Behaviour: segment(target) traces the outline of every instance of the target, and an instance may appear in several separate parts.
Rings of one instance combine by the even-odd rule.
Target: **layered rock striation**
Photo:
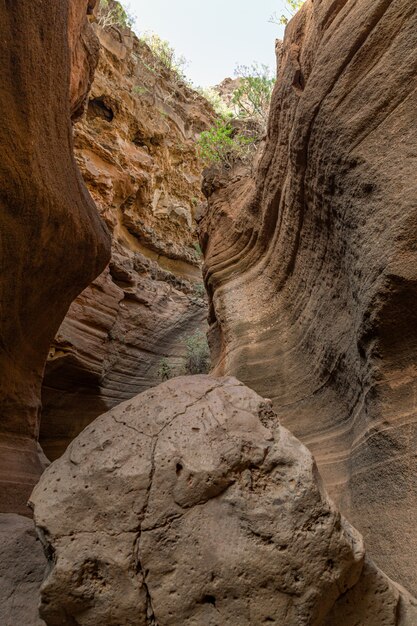
[[[35,3],[18,0],[12,3],[0,3],[1,36],[0,41],[1,87],[0,110],[0,143],[2,150],[0,165],[0,453],[0,512],[25,512],[27,499],[43,468],[37,449],[42,375],[50,344],[71,302],[103,269],[108,260],[110,243],[107,232],[83,183],[74,159],[71,128],[71,114],[75,115],[86,95],[96,62],[96,39],[87,22],[88,1],[50,3],[43,0]],[[78,81],[71,81],[71,72],[76,67]]]
[[[151,50],[128,29],[115,26],[104,29],[95,24],[101,46],[99,62],[85,116],[76,126],[75,145],[76,158],[90,192],[112,233],[113,251],[110,267],[75,300],[52,345],[44,379],[41,441],[47,455],[55,459],[82,429],[96,417],[113,406],[160,382],[161,374],[172,375],[183,371],[187,351],[186,340],[200,330],[206,331],[207,308],[201,272],[201,256],[195,232],[195,213],[203,198],[200,191],[202,166],[197,156],[195,141],[197,134],[212,124],[213,111],[207,101],[185,85],[176,72],[166,67]]]
[[[210,329],[212,350],[217,374],[233,374],[263,395],[271,397],[279,418],[312,450],[331,496],[364,536],[371,555],[384,570],[414,592],[417,588],[415,552],[417,515],[416,464],[416,361],[417,349],[416,164],[417,8],[414,0],[325,0],[307,3],[287,27],[271,109],[267,141],[254,177],[237,168],[231,172],[208,171],[204,187],[210,204],[201,226],[201,239],[205,254],[205,278],[211,298]]]
[[[414,626],[417,618],[417,602],[388,579],[366,557],[361,537],[340,515],[324,493],[311,453],[280,425],[270,403],[234,379],[197,376],[176,378],[119,405],[90,424],[69,446],[63,456],[47,469],[32,495],[37,527],[51,561],[49,575],[42,586],[40,612],[48,626],[75,624],[82,626],[173,625],[249,626],[270,623],[292,626]]]

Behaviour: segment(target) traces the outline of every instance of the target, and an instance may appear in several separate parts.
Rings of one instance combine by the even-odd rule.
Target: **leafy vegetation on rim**
[[[227,104],[224,99],[220,96],[219,92],[212,88],[204,88],[198,87],[197,90],[199,94],[203,97],[210,103],[214,110],[217,116],[222,117],[229,117],[233,116],[233,111]]]
[[[104,29],[113,27],[126,28],[132,28],[135,19],[133,15],[119,3],[112,0],[101,0],[98,11],[97,18],[98,24]]]
[[[187,60],[183,55],[178,56],[174,49],[167,40],[162,39],[160,36],[152,32],[146,32],[141,35],[141,40],[147,44],[156,58],[170,71],[174,73],[182,82],[187,82],[187,78],[185,74],[185,69],[188,64]]]
[[[234,91],[232,97],[232,102],[237,112],[237,115],[242,118],[254,118],[264,123],[266,122],[268,114],[270,101],[275,79],[271,74],[271,70],[268,66],[263,64],[254,63],[250,66],[238,66],[235,73],[239,78],[239,85]]]
[[[286,25],[289,21],[301,7],[304,4],[305,0],[286,0],[284,9],[287,13],[279,15],[275,12],[271,17],[269,21],[276,24],[281,25]]]
[[[212,128],[202,133],[198,141],[198,148],[201,158],[207,163],[220,163],[230,167],[236,160],[245,161],[253,153],[254,147],[262,132],[258,132],[258,136],[252,132],[239,131],[233,120],[256,120],[264,126],[267,118],[270,98],[274,81],[267,66],[254,63],[250,66],[239,66],[235,72],[239,80],[238,84],[228,104],[214,88],[197,88],[198,92],[211,104],[216,114],[217,118]],[[148,65],[143,59],[139,59],[147,69],[156,75],[160,74],[161,65],[167,69],[177,81],[192,87],[185,74],[185,69],[188,63],[184,56],[178,55],[168,41],[153,32],[144,32],[140,38],[152,51],[155,61]],[[120,27],[132,27],[134,19],[122,5],[114,0],[101,0],[98,16],[98,22],[103,28]],[[132,93],[140,96],[150,92],[145,86],[137,85],[132,88]],[[162,116],[166,115],[162,109],[158,109]],[[288,0],[292,3],[298,0]]]
[[[237,85],[230,97],[230,105],[226,107],[226,111],[219,107],[215,108],[217,118],[213,126],[207,131],[202,132],[198,140],[199,155],[207,164],[216,163],[230,167],[237,161],[245,162],[249,160],[265,129],[272,91],[275,81],[268,66],[254,63],[250,66],[238,66],[235,73],[238,78]]]

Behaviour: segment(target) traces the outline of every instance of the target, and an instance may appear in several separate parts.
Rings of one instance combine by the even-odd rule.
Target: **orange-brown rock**
[[[232,373],[260,393],[271,397],[280,418],[313,452],[331,495],[364,536],[372,557],[388,574],[416,592],[417,506],[416,472],[417,314],[416,196],[417,94],[417,7],[414,0],[308,1],[287,28],[271,109],[267,142],[254,178],[237,169],[230,174],[210,172],[205,184],[210,206],[201,226],[206,259],[206,280],[212,299],[210,332],[217,373]]]
[[[69,27],[68,31],[71,60],[70,87],[71,116],[74,120],[82,114],[91,85],[93,81],[95,69],[98,61],[99,49],[99,43],[98,39],[85,16],[93,13],[92,12],[97,0],[71,0],[69,7]]]
[[[76,34],[87,29],[87,0],[71,3],[67,0],[57,3],[16,0],[12,3],[0,3],[0,63],[1,67],[0,136],[2,155],[0,162],[0,418],[0,511],[26,512],[25,502],[43,467],[38,455],[36,442],[39,426],[41,380],[50,343],[72,300],[104,267],[108,259],[109,240],[104,226],[84,185],[74,160],[70,115],[79,105],[86,91],[86,84],[70,87],[71,56],[75,46],[82,46]],[[94,59],[85,51],[83,69],[94,65]]]
[[[198,133],[209,126],[213,113],[207,102],[183,83],[173,71],[169,71],[131,31],[118,27],[103,29],[95,25],[101,44],[100,58],[86,114],[76,125],[76,157],[86,183],[113,235],[113,253],[110,267],[72,304],[51,348],[44,381],[41,438],[46,454],[52,459],[60,455],[69,442],[93,419],[116,404],[160,382],[161,363],[165,363],[173,374],[182,371],[186,352],[186,339],[198,329],[206,327],[206,309],[199,254],[196,245],[194,212],[201,201],[201,164],[197,158],[195,140]]]

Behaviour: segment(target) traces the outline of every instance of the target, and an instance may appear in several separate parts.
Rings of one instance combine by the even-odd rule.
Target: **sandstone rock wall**
[[[39,429],[40,395],[43,370],[50,344],[71,302],[103,269],[109,258],[108,234],[84,185],[74,160],[70,116],[76,112],[85,97],[97,59],[94,55],[94,34],[87,29],[88,0],[53,3],[41,0],[35,3],[17,0],[0,4],[0,63],[1,67],[0,130],[1,157],[0,164],[0,512],[27,512],[25,503],[43,467],[38,455],[36,442]],[[76,58],[79,79],[71,84],[71,60]]]
[[[42,586],[40,612],[48,626],[68,625],[145,626],[255,626],[272,623],[289,626],[414,626],[417,619],[417,602],[383,575],[365,556],[362,538],[338,513],[324,491],[311,453],[280,425],[269,403],[233,378],[214,378],[207,375],[176,378],[121,404],[95,420],[69,446],[63,456],[47,469],[31,497],[35,507],[35,520],[51,561],[49,575]]]
[[[75,129],[76,157],[86,183],[102,215],[113,234],[113,252],[110,267],[72,304],[51,348],[44,381],[41,438],[45,451],[50,458],[58,457],[69,442],[94,418],[116,404],[161,381],[159,370],[163,361],[177,375],[183,369],[187,339],[199,329],[206,330],[206,306],[201,271],[201,260],[196,238],[194,213],[203,198],[200,191],[202,166],[196,157],[195,136],[211,123],[213,112],[207,102],[178,79],[175,72],[169,71],[131,31],[117,27],[104,30],[96,26],[101,45],[100,58],[86,113]]]
[[[209,172],[205,185],[210,205],[201,227],[206,266],[205,275],[211,298],[211,341],[217,374],[231,373],[263,395],[271,397],[280,418],[312,450],[331,495],[364,536],[371,555],[386,572],[416,592],[416,555],[417,493],[415,452],[416,442],[417,343],[416,168],[417,7],[414,0],[327,0],[308,2],[287,28],[271,110],[267,143],[254,179],[241,172]]]

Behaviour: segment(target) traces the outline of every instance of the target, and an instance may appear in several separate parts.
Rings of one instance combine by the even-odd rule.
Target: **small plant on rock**
[[[193,245],[193,247],[195,251],[197,257],[200,258],[203,256],[202,250],[200,245],[199,242],[194,242]]]
[[[191,375],[196,374],[203,374],[208,373],[210,366],[210,354],[206,336],[203,332],[198,331],[186,340],[187,351],[185,367],[186,373]]]
[[[139,96],[147,94],[149,91],[147,88],[142,86],[137,85],[132,88],[132,93]]]
[[[200,157],[208,164],[218,163],[230,167],[237,161],[245,161],[252,154],[255,140],[255,138],[238,132],[234,129],[230,121],[220,117],[215,123],[213,127],[207,131],[202,132],[198,140],[198,145]]]
[[[160,378],[162,382],[172,378],[173,374],[172,375],[172,370],[166,358],[165,357],[161,359],[157,372],[158,377]]]
[[[194,284],[193,289],[193,293],[197,298],[201,298],[200,299],[205,297],[206,293],[205,287],[203,282],[198,283]]]

